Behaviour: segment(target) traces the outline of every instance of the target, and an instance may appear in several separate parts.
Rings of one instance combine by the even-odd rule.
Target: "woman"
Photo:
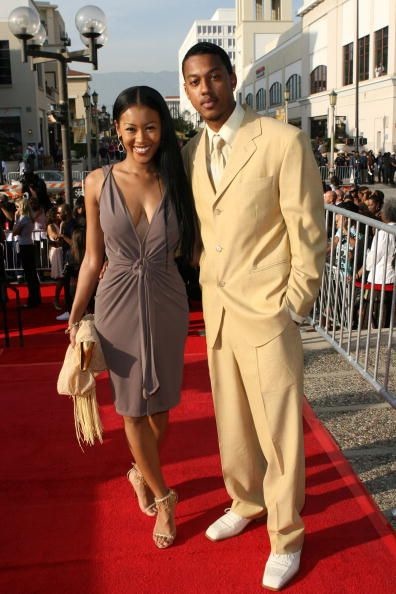
[[[70,205],[62,202],[57,208],[57,212],[60,218],[60,236],[63,252],[63,261],[66,262],[70,256],[70,252],[72,241],[72,234],[77,225],[77,223],[73,216],[73,211]],[[65,311],[57,316],[56,315],[56,320],[61,321],[69,321],[70,311],[67,306],[71,306],[72,298],[70,294],[68,294],[69,286],[64,277],[63,285],[65,300]]]
[[[60,297],[63,285],[63,250],[60,237],[60,216],[58,213],[56,208],[52,208],[47,215],[47,234],[49,246],[49,258],[51,269],[50,275],[52,279],[56,281],[54,305],[55,309],[61,310]]]
[[[34,225],[33,214],[27,196],[16,200],[16,205],[15,222],[12,233],[14,237],[18,235],[18,242],[20,253],[21,261],[25,276],[28,288],[28,300],[25,307],[35,307],[41,303],[40,286],[37,273],[35,261],[35,250],[32,236]]]
[[[396,279],[395,270],[396,248],[396,236],[381,229],[376,229],[372,244],[367,254],[366,267],[369,272],[367,282],[375,286],[374,292],[373,321],[375,327],[379,327],[380,323],[380,316],[381,300],[383,300],[383,316],[381,322],[381,327],[389,327],[391,318],[392,310],[393,286]],[[396,197],[388,197],[385,201],[381,213],[383,222],[394,227],[396,224]]]
[[[195,224],[193,203],[181,159],[172,120],[165,102],[159,93],[148,87],[140,86],[126,89],[118,96],[113,109],[113,116],[121,150],[127,154],[123,161],[94,171],[87,177],[85,187],[85,202],[87,218],[86,254],[81,267],[75,298],[69,320],[70,339],[73,345],[79,323],[95,288],[106,250],[108,266],[96,294],[95,321],[110,374],[117,412],[123,416],[127,441],[135,462],[127,476],[135,490],[141,510],[148,515],[156,515],[153,537],[157,547],[166,548],[173,543],[176,532],[174,514],[178,495],[166,485],[160,465],[159,446],[168,424],[168,410],[179,403],[183,363],[183,352],[188,323],[188,306],[185,288],[174,261],[176,251],[187,259],[191,259],[193,249]]]
[[[77,281],[81,265],[84,258],[86,246],[86,231],[85,226],[77,226],[72,233],[70,250],[67,253],[64,265],[63,274],[63,282],[65,298],[66,311],[70,312],[71,311],[76,289]],[[94,308],[92,304],[93,298],[88,305],[87,309],[92,312]]]

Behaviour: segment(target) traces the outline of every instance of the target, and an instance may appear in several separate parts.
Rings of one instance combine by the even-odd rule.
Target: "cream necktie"
[[[213,136],[212,144],[211,161],[211,170],[213,182],[216,189],[217,189],[223,173],[225,166],[225,160],[224,155],[222,150],[225,144],[224,138],[217,134]]]

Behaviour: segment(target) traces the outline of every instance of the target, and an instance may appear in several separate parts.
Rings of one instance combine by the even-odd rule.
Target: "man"
[[[200,226],[203,248],[200,269],[209,363],[223,473],[227,491],[233,501],[231,510],[209,527],[205,535],[214,541],[238,535],[255,518],[267,514],[271,551],[263,576],[263,587],[281,589],[298,571],[303,540],[304,526],[299,513],[304,503],[304,464],[302,418],[302,377],[303,355],[299,330],[297,324],[309,313],[318,290],[324,260],[326,239],[321,179],[308,140],[298,129],[269,118],[260,117],[248,107],[236,106],[233,94],[236,78],[227,54],[217,46],[206,42],[196,44],[187,52],[182,65],[187,96],[207,125],[182,149],[186,168],[191,180]]]

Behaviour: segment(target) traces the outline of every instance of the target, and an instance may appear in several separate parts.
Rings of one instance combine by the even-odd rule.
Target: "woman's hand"
[[[69,333],[70,343],[73,348],[75,347],[76,343],[76,337],[78,330],[78,326],[75,326],[71,328]]]

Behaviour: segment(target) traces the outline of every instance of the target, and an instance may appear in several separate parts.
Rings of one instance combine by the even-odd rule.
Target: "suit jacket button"
[[[216,251],[219,252],[221,252],[223,248],[222,247],[221,245],[217,245],[216,247]]]
[[[218,282],[218,286],[220,287],[224,287],[225,286],[225,282],[221,280],[221,281]]]

